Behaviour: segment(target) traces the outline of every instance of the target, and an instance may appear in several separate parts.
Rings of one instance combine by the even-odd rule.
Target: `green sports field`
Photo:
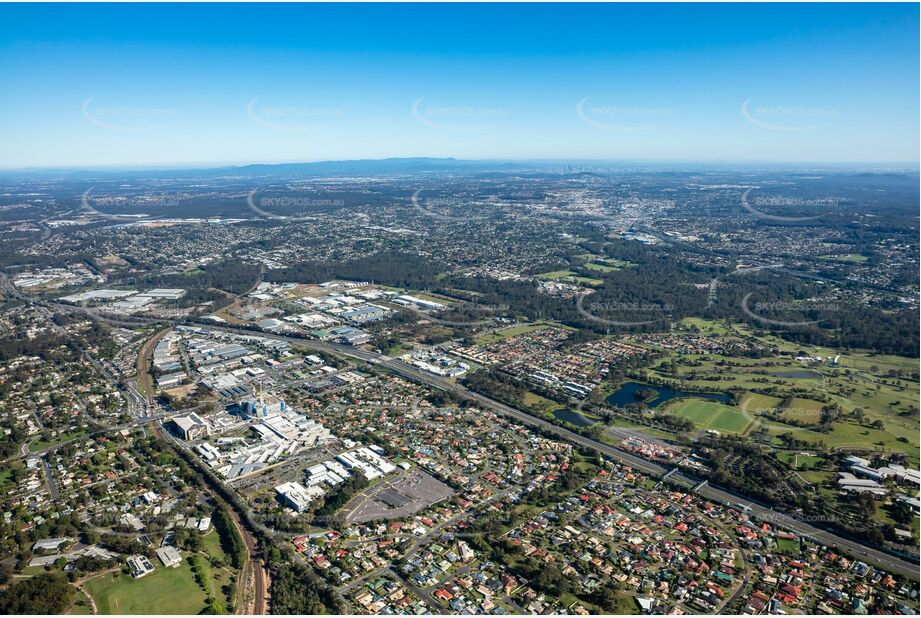
[[[805,423],[816,424],[820,422],[821,418],[822,403],[813,400],[801,398],[792,398],[787,406],[780,412],[780,417],[785,420],[793,420]]]
[[[175,568],[165,568],[157,561],[153,561],[156,569],[153,573],[138,579],[122,573],[108,574],[87,581],[84,587],[94,599],[101,614],[198,614],[206,607],[205,594],[195,580],[187,560],[184,559],[181,565]]]
[[[697,398],[688,398],[680,400],[669,406],[668,412],[676,416],[689,419],[698,427],[715,430],[724,433],[733,433],[738,434],[743,433],[752,421],[752,417],[738,409],[718,402],[702,400]]]
[[[741,409],[751,414],[768,414],[777,408],[783,399],[757,393],[748,393],[743,398],[740,404]]]

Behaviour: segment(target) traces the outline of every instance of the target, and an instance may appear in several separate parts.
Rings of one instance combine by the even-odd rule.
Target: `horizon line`
[[[637,164],[736,165],[858,167],[899,167],[914,171],[921,171],[921,161],[814,161],[792,160],[787,161],[748,159],[679,159],[661,158],[657,159],[555,158],[542,157],[534,158],[462,158],[447,156],[442,157],[421,155],[415,156],[364,158],[341,158],[277,161],[177,162],[75,165],[71,164],[34,165],[21,167],[0,167],[0,172],[85,171],[164,171],[198,169],[209,170],[255,166],[307,165],[329,163],[346,163],[423,160],[465,163],[574,164],[617,164],[624,165]]]

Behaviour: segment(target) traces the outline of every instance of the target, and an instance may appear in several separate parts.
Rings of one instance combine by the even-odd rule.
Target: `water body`
[[[771,372],[771,376],[795,379],[821,379],[822,375],[820,373],[810,370],[793,370],[791,371],[783,371]]]
[[[629,404],[639,402],[635,395],[640,389],[648,389],[656,392],[656,397],[646,403],[651,409],[674,398],[691,397],[716,401],[727,404],[731,403],[731,396],[724,393],[707,393],[691,392],[672,389],[667,387],[636,382],[627,382],[620,389],[609,396],[606,401],[610,405],[623,407]]]
[[[598,422],[584,415],[568,409],[558,409],[553,412],[553,416],[559,420],[569,423],[576,426],[583,427],[590,426]]]

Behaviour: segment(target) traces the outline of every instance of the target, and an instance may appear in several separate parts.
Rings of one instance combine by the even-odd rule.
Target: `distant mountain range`
[[[864,176],[917,174],[918,169],[905,164],[894,164],[889,167],[877,165],[840,165],[759,163],[669,162],[639,162],[584,160],[481,160],[448,158],[417,157],[264,164],[251,164],[236,166],[192,167],[108,168],[33,168],[17,170],[0,170],[0,178],[11,179],[103,180],[112,179],[175,179],[232,177],[243,178],[267,177],[280,178],[290,177],[369,176],[433,173],[501,173],[505,172],[544,173],[605,176],[614,171],[679,172],[781,170],[785,171],[850,173],[859,173]]]

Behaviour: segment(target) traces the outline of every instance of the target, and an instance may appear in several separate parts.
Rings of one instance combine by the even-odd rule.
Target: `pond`
[[[558,409],[553,412],[553,416],[559,420],[566,422],[579,427],[585,427],[593,425],[598,421],[572,410],[564,409]]]
[[[795,379],[821,379],[822,374],[811,370],[794,370],[790,371],[779,371],[771,372],[771,376],[780,377]]]
[[[668,387],[634,382],[627,382],[620,389],[609,396],[606,401],[610,405],[623,407],[629,404],[639,402],[635,394],[642,389],[648,389],[656,392],[656,397],[646,402],[648,407],[653,408],[669,400],[685,397],[691,397],[712,400],[727,404],[731,403],[731,396],[724,393],[709,393],[691,392],[672,389]]]

